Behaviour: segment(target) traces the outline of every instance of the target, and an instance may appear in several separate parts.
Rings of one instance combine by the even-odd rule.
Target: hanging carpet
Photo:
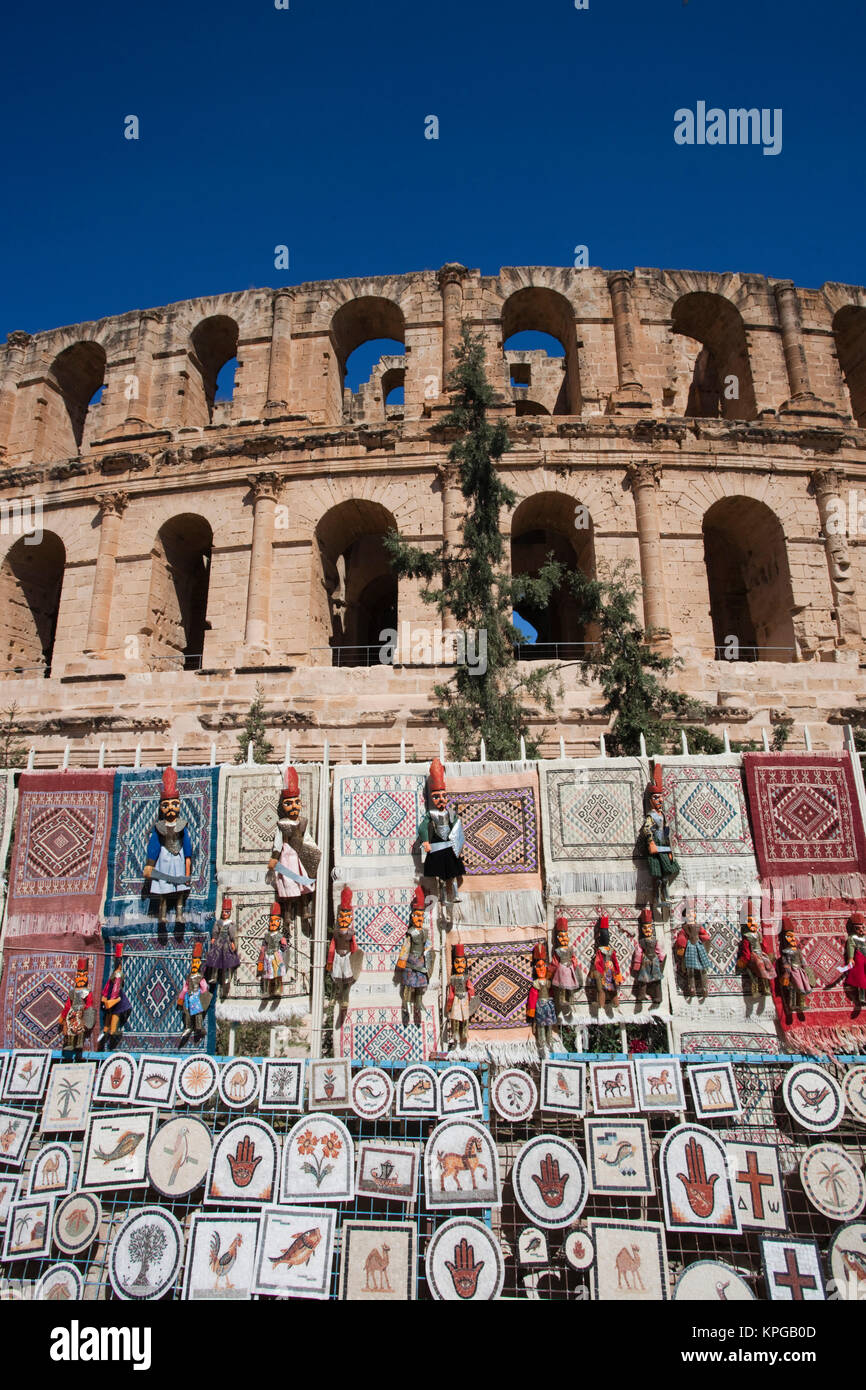
[[[103,971],[102,964],[103,952],[100,937],[86,937],[66,933],[62,938],[39,936],[7,941],[4,950],[4,964],[0,990],[0,1046],[7,1048],[61,1048],[60,1015],[73,986],[79,957],[87,957],[90,988],[97,1003],[101,996]],[[91,1035],[84,1043],[89,1049],[98,1030],[95,1025]]]
[[[641,850],[641,830],[644,818],[643,801],[649,771],[635,758],[615,759],[577,759],[542,764],[540,771],[541,807],[545,862],[549,893],[569,895],[579,893],[627,893],[650,884]]]

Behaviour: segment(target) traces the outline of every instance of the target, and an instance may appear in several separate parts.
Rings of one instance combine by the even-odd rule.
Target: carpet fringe
[[[463,1061],[486,1061],[498,1066],[510,1066],[525,1063],[538,1063],[540,1056],[538,1049],[534,1042],[517,1042],[493,1041],[485,1044],[470,1043],[467,1047],[455,1049],[448,1054],[449,1060],[453,1059]]]
[[[464,886],[461,896],[462,901],[454,906],[452,913],[454,925],[503,925],[536,926],[545,920],[544,900],[541,892],[534,890],[509,890],[467,893]]]

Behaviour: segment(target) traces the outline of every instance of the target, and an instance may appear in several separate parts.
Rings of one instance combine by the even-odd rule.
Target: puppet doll
[[[643,1000],[648,997],[653,1005],[657,1007],[661,1003],[663,972],[666,955],[664,948],[657,938],[655,925],[651,907],[646,907],[640,912],[638,935],[632,958],[631,969],[635,980],[634,995],[635,1000]]]
[[[89,986],[88,958],[84,957],[77,960],[77,969],[72,988],[64,1004],[60,1017],[60,1025],[64,1050],[70,1050],[75,1061],[81,1061],[85,1043],[96,1023],[96,1010]]]
[[[334,988],[334,996],[343,1015],[347,1009],[351,987],[360,972],[364,954],[359,951],[354,933],[354,914],[352,888],[344,886],[342,890],[336,924],[329,945],[327,960],[327,968],[330,973]]]
[[[148,884],[150,897],[158,900],[158,923],[166,924],[169,899],[174,904],[176,926],[185,925],[184,908],[190,885],[192,846],[185,819],[180,814],[181,807],[176,768],[170,767],[164,770],[159,808],[159,818],[153,827],[147,847],[144,877]]]
[[[795,1013],[804,1013],[808,1008],[808,995],[817,983],[810,966],[804,961],[796,932],[790,918],[783,917],[780,939],[780,954],[778,964],[778,984],[786,1012],[789,1018]]]
[[[102,993],[101,1002],[103,1013],[103,1029],[99,1041],[108,1038],[110,1043],[116,1041],[131,1010],[131,1004],[124,990],[124,974],[122,960],[123,948],[122,943],[116,943],[114,953],[114,966]]]
[[[866,1001],[866,934],[864,934],[864,917],[862,912],[856,911],[849,916],[846,928],[847,938],[845,945],[845,989],[850,991],[858,1011]]]
[[[275,901],[270,910],[268,927],[262,938],[257,967],[261,991],[265,998],[276,998],[281,996],[286,973],[285,954],[287,942],[283,932],[282,908],[280,902]]]
[[[761,931],[750,915],[741,927],[741,938],[735,970],[747,976],[752,998],[770,994],[770,983],[775,977],[775,970],[772,961],[763,948],[763,932],[766,924],[761,924]]]
[[[683,910],[684,921],[676,938],[675,949],[682,985],[684,997],[689,998],[696,994],[702,1002],[706,997],[707,991],[706,976],[711,967],[711,962],[705,946],[710,939],[710,935],[706,928],[698,924],[694,907],[687,905]]]
[[[576,955],[569,941],[568,919],[564,916],[556,918],[555,927],[556,943],[552,955],[552,973],[551,980],[557,1012],[561,1016],[570,1014],[575,992],[582,987],[582,979]]]
[[[596,931],[596,946],[592,968],[598,1006],[616,1006],[619,1001],[619,987],[622,983],[623,978],[615,951],[610,943],[609,917],[604,914],[600,916]]]
[[[656,765],[654,779],[646,789],[646,800],[647,812],[642,829],[647,856],[648,869],[654,883],[659,904],[668,903],[668,885],[680,872],[679,866],[674,857],[671,845],[669,829],[663,811],[661,765]]]
[[[454,946],[452,957],[452,968],[446,998],[446,1015],[451,1025],[452,1043],[462,1048],[468,1044],[468,1025],[470,1014],[470,1002],[475,996],[475,990],[467,971],[465,948],[461,942]]]
[[[451,904],[460,902],[459,888],[465,873],[465,866],[461,857],[464,839],[462,822],[454,803],[449,803],[443,765],[437,757],[430,765],[428,780],[428,810],[418,824],[417,839],[424,854],[423,873],[426,878],[436,878],[445,889],[446,898]]]
[[[527,1018],[533,1028],[538,1049],[543,1056],[550,1049],[551,1045],[552,1030],[556,1023],[556,1012],[551,993],[550,973],[547,963],[542,959],[536,963],[534,977],[527,1000]]]
[[[421,1021],[421,1006],[425,990],[428,986],[433,962],[430,937],[425,925],[425,895],[419,884],[415,889],[410,912],[410,922],[397,961],[396,969],[402,972],[402,993],[404,1024],[408,1021],[408,1008],[411,1001],[413,1009],[413,1021],[418,1026]]]
[[[228,998],[234,975],[240,964],[240,958],[237,949],[237,931],[232,916],[232,900],[227,896],[223,896],[220,919],[215,922],[205,965],[207,977],[210,982],[218,981],[222,1000]]]
[[[212,996],[202,970],[203,944],[197,941],[194,946],[190,968],[178,999],[178,1007],[182,1010],[184,1027],[180,1042],[185,1041],[192,1032],[195,1042],[200,1042],[204,1036],[204,1018],[212,1000]]]
[[[311,930],[313,892],[321,853],[309,832],[307,818],[301,814],[301,802],[298,774],[293,766],[286,767],[284,788],[281,793],[273,846],[268,865],[267,881],[274,887],[281,907],[284,935],[290,941],[292,923],[299,919]]]

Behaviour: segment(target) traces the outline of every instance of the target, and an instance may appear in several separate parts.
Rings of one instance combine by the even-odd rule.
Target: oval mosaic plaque
[[[844,1097],[847,1109],[855,1120],[866,1125],[866,1065],[857,1065],[847,1069],[844,1080]]]
[[[721,1262],[705,1260],[692,1263],[685,1268],[678,1278],[672,1296],[675,1301],[702,1301],[706,1302],[741,1301],[754,1301],[756,1296],[745,1280],[732,1268]]]
[[[785,1077],[782,1088],[784,1103],[790,1115],[806,1130],[819,1133],[831,1131],[839,1125],[846,1111],[841,1089],[831,1075],[817,1064],[805,1063],[793,1066]]]
[[[593,1263],[595,1258],[595,1249],[594,1244],[587,1232],[580,1230],[568,1232],[563,1243],[563,1250],[567,1261],[576,1270],[583,1271],[589,1268]]]
[[[171,1288],[181,1267],[184,1245],[182,1228],[172,1213],[158,1206],[149,1206],[131,1211],[120,1227],[109,1252],[108,1269],[111,1286],[118,1298],[126,1300],[151,1300],[160,1298]]]
[[[861,1168],[847,1151],[836,1143],[815,1144],[803,1154],[799,1168],[801,1182],[812,1205],[825,1216],[844,1221],[853,1219],[860,1215],[866,1202],[866,1184]]]
[[[517,1122],[527,1119],[535,1112],[538,1100],[538,1090],[533,1078],[527,1072],[514,1068],[509,1068],[497,1072],[490,1086],[490,1098],[496,1113],[506,1121]]]
[[[64,1262],[54,1266],[38,1281],[34,1293],[34,1300],[39,1301],[81,1301],[83,1289],[83,1279],[79,1270],[72,1263]]]
[[[831,1238],[828,1249],[828,1257],[831,1273],[836,1285],[836,1293],[841,1295],[848,1301],[866,1301],[866,1221],[852,1221],[838,1228]]]
[[[219,1077],[219,1068],[212,1058],[206,1054],[195,1054],[184,1061],[179,1069],[175,1084],[177,1098],[191,1105],[200,1105],[209,1099],[217,1089]]]
[[[227,1107],[234,1109],[241,1109],[252,1103],[259,1096],[260,1078],[257,1066],[247,1059],[240,1059],[225,1064],[220,1068],[218,1084],[220,1098]]]
[[[522,1211],[540,1226],[547,1228],[559,1228],[568,1225],[579,1216],[586,1202],[588,1191],[588,1177],[584,1162],[575,1145],[555,1135],[542,1135],[528,1141],[521,1149],[514,1164],[512,1175],[515,1196]]]
[[[394,1096],[394,1087],[388,1072],[378,1068],[365,1068],[355,1074],[351,1083],[351,1106],[356,1115],[362,1118],[375,1119],[387,1114],[391,1108]]]
[[[500,1298],[504,1280],[504,1260],[498,1243],[489,1229],[472,1218],[460,1217],[449,1220],[437,1229],[427,1248],[425,1265],[428,1288],[435,1299],[441,1301],[491,1301]]]
[[[85,1190],[73,1193],[58,1204],[55,1212],[53,1236],[55,1245],[65,1254],[76,1255],[88,1248],[98,1232],[102,1217],[101,1199],[94,1193]]]
[[[210,1132],[202,1122],[189,1115],[182,1115],[171,1120],[159,1129],[151,1142],[147,1158],[148,1173],[152,1186],[165,1197],[181,1197],[190,1193],[203,1182],[209,1171],[213,1147]]]

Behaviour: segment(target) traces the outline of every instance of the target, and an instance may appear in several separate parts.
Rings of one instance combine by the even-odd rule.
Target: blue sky
[[[572,0],[463,0],[293,1],[286,12],[267,0],[149,0],[144,6],[80,2],[14,8],[5,17],[0,104],[4,141],[0,235],[0,340],[11,329],[37,330],[215,292],[333,277],[408,271],[460,260],[489,274],[508,264],[572,264],[575,244],[588,245],[590,265],[735,269],[788,277],[810,287],[832,279],[862,284],[866,195],[862,171],[864,17],[858,0],[820,6],[799,0],[590,0],[589,10],[576,11]],[[711,105],[783,108],[783,152],[770,158],[757,147],[679,147],[673,142],[674,110],[702,100]],[[123,139],[123,121],[130,113],[140,117],[140,140]],[[274,246],[290,249],[290,270],[274,270]],[[439,116],[439,140],[424,139],[425,116]]]

